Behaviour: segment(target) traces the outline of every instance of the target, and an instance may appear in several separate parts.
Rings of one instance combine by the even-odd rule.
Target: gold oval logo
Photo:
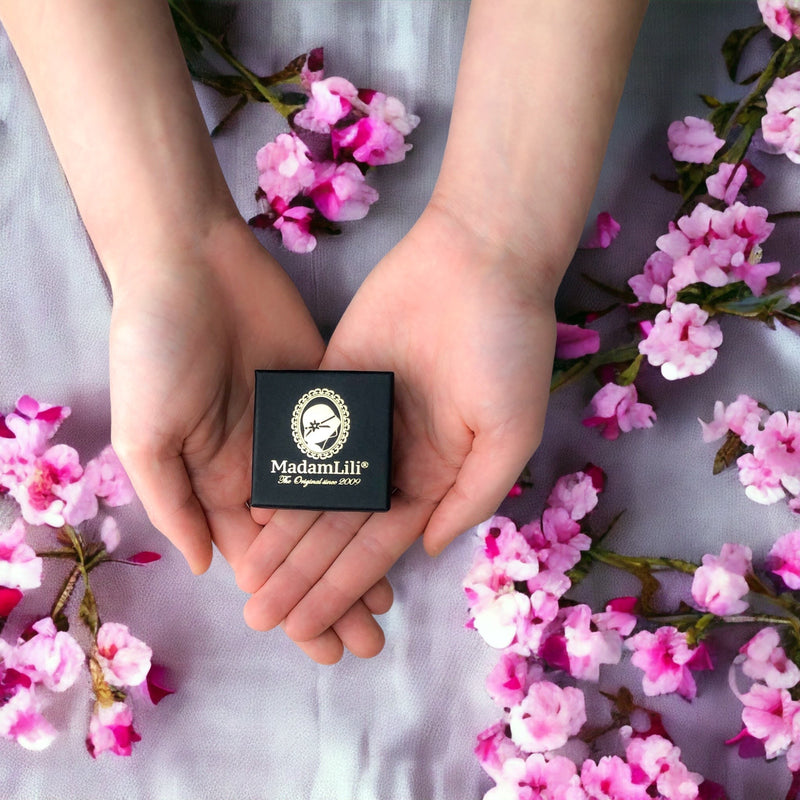
[[[306,455],[315,459],[327,459],[340,451],[348,438],[350,426],[350,417],[348,408],[340,396],[331,390],[324,388],[315,388],[302,396],[298,401],[293,411],[291,422],[292,435],[297,447]]]

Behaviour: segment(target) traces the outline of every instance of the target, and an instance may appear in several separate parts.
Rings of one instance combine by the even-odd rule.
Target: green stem
[[[72,569],[66,579],[50,611],[50,617],[55,621],[63,611],[70,599],[81,573],[80,565],[76,564]]]
[[[635,575],[643,567],[659,570],[669,569],[693,575],[699,565],[681,559],[622,555],[606,549],[593,547],[588,551],[591,557],[605,564],[630,572]]]
[[[591,356],[585,356],[563,370],[555,371],[551,380],[550,393],[553,393],[574,379],[601,366],[608,364],[631,362],[637,358],[639,353],[637,344],[632,344],[604,352],[597,353]]]
[[[215,52],[230,66],[243,77],[250,82],[253,87],[277,112],[286,118],[295,108],[282,103],[276,94],[263,84],[260,78],[243,64],[224,46],[219,38],[197,24],[193,17],[185,12],[179,3],[169,0],[170,7],[192,30],[196,35],[206,41]]]

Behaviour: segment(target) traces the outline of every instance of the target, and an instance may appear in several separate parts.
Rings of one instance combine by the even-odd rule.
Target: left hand
[[[431,205],[407,236],[380,262],[357,293],[335,331],[320,369],[383,370],[395,372],[394,488],[391,511],[381,514],[252,509],[255,521],[265,525],[236,569],[239,586],[252,595],[245,608],[246,621],[255,629],[269,629],[282,621],[287,634],[297,642],[313,638],[333,624],[378,580],[421,533],[428,553],[436,555],[461,533],[491,515],[499,505],[540,441],[549,389],[555,339],[554,298],[556,285],[534,276],[551,274],[546,264],[527,263],[495,244],[480,240],[447,211]]]

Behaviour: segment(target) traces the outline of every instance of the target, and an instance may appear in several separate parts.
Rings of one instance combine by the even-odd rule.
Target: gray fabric
[[[350,657],[334,668],[315,667],[280,633],[251,632],[241,619],[242,597],[222,559],[202,578],[193,578],[136,506],[118,515],[130,548],[162,550],[164,560],[141,571],[110,566],[96,577],[96,591],[104,619],[125,621],[172,671],[179,691],[155,709],[137,701],[134,721],[143,738],[130,759],[90,758],[82,747],[90,708],[88,678],[53,705],[48,714],[63,732],[49,751],[34,754],[0,741],[0,785],[7,800],[279,798],[283,800],[462,800],[479,797],[490,785],[471,753],[475,734],[497,718],[482,685],[496,655],[468,630],[460,583],[470,561],[474,539],[465,535],[434,563],[415,546],[389,574],[397,593],[394,609],[382,619],[389,643],[379,657],[366,663]],[[657,402],[658,426],[609,444],[577,422],[592,388],[571,385],[551,407],[545,441],[531,464],[537,488],[503,509],[522,522],[529,520],[556,476],[593,460],[609,472],[609,487],[597,514],[603,519],[627,508],[612,541],[622,550],[699,557],[727,540],[747,540],[761,556],[774,538],[798,525],[784,505],[762,509],[746,499],[733,473],[711,478],[712,448],[701,441],[696,417],[710,418],[714,399],[730,400],[747,390],[774,408],[797,408],[800,346],[793,334],[735,322],[723,325],[726,338],[716,367],[704,376],[669,386],[651,369],[642,385]],[[0,375],[0,410],[24,393],[73,406],[61,436],[89,459],[107,442],[109,421],[106,342],[110,305],[109,293],[18,63],[4,35],[0,35]],[[322,328],[333,326],[365,274],[411,225],[429,196],[441,157],[468,5],[464,2],[273,2],[240,2],[231,32],[233,46],[256,72],[270,72],[309,47],[324,45],[328,72],[398,95],[422,120],[406,163],[381,169],[373,178],[382,198],[364,222],[347,224],[343,237],[322,242],[311,257],[287,255],[270,236],[263,239],[297,283]],[[639,270],[675,209],[675,200],[647,178],[651,172],[670,174],[664,133],[670,120],[702,111],[697,91],[733,95],[717,50],[727,29],[756,22],[754,2],[661,0],[649,9],[598,190],[595,211],[609,209],[622,224],[620,237],[609,250],[578,253],[558,302],[570,309],[604,302],[580,278],[582,271],[613,283]],[[651,702],[665,713],[691,767],[727,784],[734,799],[775,794],[787,785],[785,766],[739,762],[721,742],[738,731],[736,704],[720,676],[700,676],[700,698],[692,705],[670,698]],[[254,214],[254,152],[282,129],[282,121],[263,106],[248,108],[215,145],[243,215]],[[797,207],[799,168],[760,157],[771,178],[754,199],[778,211]],[[781,259],[789,272],[797,221],[784,221],[768,242],[767,259]],[[202,87],[198,90],[210,125],[219,119],[226,104]],[[24,613],[43,613],[47,600],[27,599]],[[613,590],[601,582],[590,590],[603,598]],[[620,673],[606,673],[611,689],[620,682]],[[615,574],[613,592],[625,587]]]

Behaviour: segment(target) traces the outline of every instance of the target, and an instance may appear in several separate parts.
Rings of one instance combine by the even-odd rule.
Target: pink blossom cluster
[[[71,410],[67,407],[40,403],[27,395],[17,401],[15,411],[0,419],[0,492],[6,493],[18,503],[24,520],[31,525],[47,525],[58,528],[66,524],[75,525],[97,516],[99,497],[109,506],[119,506],[129,503],[133,497],[133,489],[118,459],[110,447],[82,467],[77,450],[65,444],[50,445],[50,441]]]
[[[654,796],[666,800],[692,800],[702,797],[703,776],[690,771],[681,759],[681,751],[669,739],[657,734],[638,736],[627,726],[620,732],[627,743],[624,757],[613,755],[604,756],[597,760],[585,759],[580,766],[568,757],[556,753],[526,752],[515,748],[502,729],[495,727],[483,733],[475,752],[496,783],[484,796],[484,800],[633,800],[651,800]]]
[[[787,41],[793,37],[800,37],[800,2],[796,0],[758,0],[758,7],[764,22],[772,33]]]
[[[361,219],[378,198],[378,192],[364,181],[367,168],[402,161],[411,146],[404,140],[419,123],[419,118],[407,112],[401,100],[371,89],[358,89],[346,79],[336,76],[325,78],[321,68],[303,71],[303,86],[309,97],[305,106],[290,117],[291,132],[282,134],[259,150],[256,157],[259,176],[259,199],[264,202],[264,212],[250,222],[263,227],[272,227],[280,231],[284,246],[293,252],[306,253],[315,248],[317,231],[331,228],[330,223]]]
[[[744,486],[746,495],[752,500],[761,504],[772,504],[788,496],[790,509],[800,512],[800,411],[779,411],[771,413],[750,396],[742,394],[727,407],[720,400],[715,403],[713,420],[707,424],[701,420],[704,441],[711,442],[731,433],[739,437],[746,450],[737,460],[739,479]]]
[[[83,466],[74,448],[50,442],[71,410],[65,406],[49,405],[23,395],[12,412],[0,419],[0,493],[18,506],[21,516],[6,530],[0,531],[0,631],[25,592],[42,586],[43,559],[26,541],[26,524],[60,528],[58,557],[75,557],[74,576],[85,581],[85,593],[80,615],[92,634],[92,647],[88,657],[96,701],[86,744],[93,757],[105,751],[128,756],[139,737],[132,725],[132,710],[124,701],[130,688],[137,687],[154,703],[170,693],[160,667],[152,665],[150,648],[122,624],[108,621],[100,626],[93,593],[89,593],[88,574],[119,545],[120,529],[111,515],[101,519],[94,542],[75,528],[98,515],[101,502],[111,507],[129,503],[134,495],[132,486],[111,446]],[[59,593],[52,615],[27,626],[15,646],[0,638],[0,734],[30,749],[43,749],[51,744],[57,732],[43,713],[47,692],[63,692],[72,686],[82,672],[87,656],[78,641],[63,628],[69,624],[63,610],[70,597]],[[126,560],[132,564],[145,564],[160,558],[157,553],[140,552]],[[72,593],[76,582],[65,583],[59,591]]]
[[[503,652],[485,683],[490,696],[505,711],[502,719],[481,733],[475,751],[480,763],[497,784],[486,794],[486,800],[630,798],[700,798],[701,776],[690,772],[680,759],[680,752],[652,718],[636,732],[626,727],[626,757],[606,756],[596,761],[587,758],[580,766],[558,751],[580,732],[587,719],[585,698],[581,688],[560,685],[547,678],[547,670],[559,670],[577,680],[598,682],[602,665],[617,665],[626,649],[632,652],[632,662],[643,670],[643,690],[649,695],[677,692],[690,700],[697,693],[692,672],[712,667],[706,646],[690,646],[686,634],[668,626],[632,634],[637,624],[635,597],[613,599],[602,612],[594,613],[587,604],[560,603],[571,584],[568,574],[592,542],[579,523],[596,507],[605,476],[594,466],[559,478],[547,499],[542,518],[520,528],[505,517],[495,516],[477,528],[480,543],[464,585],[472,614],[468,625],[478,631],[487,643]],[[718,561],[729,570],[741,569],[733,552],[724,549]],[[705,565],[708,571],[719,565],[710,557]],[[721,592],[705,594],[715,602]]]
[[[659,366],[665,378],[672,380],[703,373],[714,363],[722,337],[719,327],[698,304],[681,302],[678,298],[682,289],[698,283],[717,288],[742,280],[756,297],[764,292],[768,278],[780,270],[779,262],[761,262],[761,245],[773,230],[774,224],[767,221],[768,211],[762,207],[745,205],[735,199],[748,174],[746,166],[723,165],[708,181],[708,192],[730,203],[723,211],[701,203],[675,223],[670,223],[668,232],[657,239],[657,249],[648,259],[642,273],[631,278],[628,282],[639,302],[666,306],[657,315],[651,327],[647,326],[639,349],[653,366]]]
[[[766,93],[767,112],[761,119],[763,140],[772,152],[784,154],[795,163],[800,163],[800,72],[795,72],[784,78],[777,77]]]
[[[29,637],[21,637],[14,647],[0,638],[0,736],[14,740],[27,749],[40,750],[49,746],[55,737],[55,729],[42,713],[46,691],[63,693],[74,684],[81,672],[85,658],[83,650],[76,640],[67,632],[57,631],[52,619],[44,618],[33,624],[29,630]]]
[[[738,735],[729,740],[729,744],[738,744],[741,756],[763,756],[770,759],[785,755],[788,768],[793,772],[800,770],[800,701],[794,699],[792,692],[800,682],[800,669],[790,660],[782,646],[779,632],[774,627],[764,627],[741,648],[730,669],[730,686],[742,704],[742,729]],[[752,682],[747,692],[742,693],[737,686],[736,673],[738,667]]]

